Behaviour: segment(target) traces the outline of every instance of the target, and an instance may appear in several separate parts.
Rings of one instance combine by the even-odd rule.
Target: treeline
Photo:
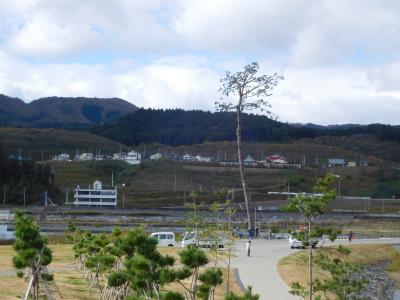
[[[135,112],[124,116],[115,123],[103,125],[94,129],[92,132],[130,146],[155,142],[171,146],[200,144],[206,141],[235,141],[235,131],[236,127],[235,114],[220,112],[213,113],[199,110],[186,111],[178,109],[170,110],[140,109]],[[308,125],[293,125],[273,120],[265,116],[249,114],[244,114],[243,119],[243,129],[242,134],[244,142],[284,142],[306,138],[313,138],[321,136],[349,136],[357,134],[367,134],[375,136],[382,141],[393,141],[400,142],[400,128],[396,126],[377,124],[365,125],[322,126]]]
[[[42,164],[29,160],[23,160],[9,159],[2,150],[1,143],[0,146],[0,197],[0,204],[12,205],[23,204],[24,198],[24,189],[25,191],[25,198],[26,204],[35,204],[43,200],[44,191],[48,190],[48,195],[51,197],[56,194],[57,190],[52,183],[52,175],[50,166]]]

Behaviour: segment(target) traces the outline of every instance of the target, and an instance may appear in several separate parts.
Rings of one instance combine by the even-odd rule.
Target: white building
[[[78,186],[74,191],[74,200],[73,204],[78,207],[78,206],[101,207],[117,207],[117,189],[102,189],[102,185],[101,181],[97,180],[93,183],[93,188],[90,187],[86,189],[83,189]]]
[[[195,161],[195,157],[189,154],[185,154],[183,157],[183,160],[186,161]]]
[[[69,161],[70,159],[70,155],[65,153],[62,153],[62,154],[54,156],[53,159],[53,160],[60,161]]]
[[[211,157],[203,157],[198,154],[195,158],[195,160],[199,162],[210,163],[211,161]]]
[[[94,155],[91,153],[82,153],[83,154],[80,154],[79,159],[80,161],[84,161],[93,160],[94,159]]]
[[[124,159],[125,161],[126,162],[130,164],[140,164],[141,162],[141,154],[139,152],[133,151],[129,151],[131,152],[128,152]]]
[[[160,153],[156,153],[150,156],[150,160],[157,160],[162,158],[162,154]]]
[[[273,155],[267,156],[266,159],[267,162],[275,164],[288,164],[288,160],[284,157],[281,155],[275,154]]]
[[[255,167],[257,166],[257,162],[252,156],[248,155],[243,161],[244,165],[246,166]]]

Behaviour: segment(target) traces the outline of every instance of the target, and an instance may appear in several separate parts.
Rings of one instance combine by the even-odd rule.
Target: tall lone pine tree
[[[237,150],[240,174],[247,213],[248,225],[249,232],[251,232],[251,216],[248,196],[242,152],[242,139],[241,135],[242,129],[242,115],[245,111],[258,110],[263,112],[272,117],[272,112],[270,111],[271,105],[264,98],[271,96],[270,91],[277,85],[279,81],[283,79],[283,76],[276,73],[272,75],[257,75],[259,68],[258,63],[254,62],[245,66],[243,70],[235,73],[226,72],[225,77],[221,81],[222,85],[220,90],[225,98],[235,98],[235,102],[225,101],[221,97],[221,102],[215,102],[216,109],[220,111],[236,111],[236,121],[237,125],[236,130]]]

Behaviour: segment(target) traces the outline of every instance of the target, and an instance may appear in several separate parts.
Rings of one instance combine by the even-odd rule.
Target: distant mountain
[[[138,110],[136,106],[124,100],[117,98],[91,98],[79,97],[75,98],[63,97],[54,97],[42,98],[26,103],[18,98],[13,98],[0,94],[0,127],[8,126],[13,127],[18,126],[27,127],[50,128],[83,128],[115,121],[122,116],[126,114]]]

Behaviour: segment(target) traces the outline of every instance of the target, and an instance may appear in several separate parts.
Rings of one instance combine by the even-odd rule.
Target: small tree
[[[336,295],[338,300],[357,299],[363,299],[359,294],[366,283],[365,279],[353,278],[354,274],[362,269],[361,265],[352,263],[348,261],[348,257],[351,252],[350,248],[341,245],[336,249],[340,257],[331,259],[326,255],[321,254],[316,260],[316,264],[323,270],[329,272],[331,277],[323,281],[317,280],[315,282],[315,290],[324,292],[325,294],[332,293]]]
[[[271,106],[265,99],[266,97],[271,96],[270,92],[282,78],[284,77],[276,73],[272,75],[263,75],[257,76],[259,69],[258,63],[254,62],[245,66],[243,70],[235,73],[226,72],[225,78],[221,79],[222,86],[220,89],[224,97],[236,97],[236,102],[216,102],[215,104],[218,111],[236,111],[236,120],[237,126],[236,130],[237,150],[240,174],[247,213],[248,225],[249,233],[251,229],[251,216],[247,191],[247,186],[245,178],[245,173],[242,152],[242,139],[241,135],[242,129],[242,113],[251,110],[260,110],[271,116],[272,114],[270,110]]]
[[[216,286],[220,285],[223,281],[223,275],[221,269],[214,267],[205,270],[199,277],[199,279],[202,283],[199,287],[199,295],[201,299],[208,300],[214,300],[214,295]]]
[[[53,275],[48,272],[47,267],[52,261],[52,251],[48,246],[47,239],[41,236],[38,224],[30,217],[19,211],[15,211],[15,234],[16,240],[13,248],[16,250],[16,256],[13,257],[13,261],[14,267],[21,271],[16,274],[20,277],[24,276],[24,273],[20,270],[25,269],[25,278],[30,281],[25,293],[25,299],[27,299],[30,293],[33,299],[39,299],[40,282],[42,282],[47,299],[51,299],[51,292],[48,283],[53,281]]]
[[[153,294],[157,299],[161,299],[162,295],[160,289],[162,286],[175,280],[175,274],[172,268],[175,259],[167,255],[163,256],[158,252],[157,247],[158,242],[156,238],[147,236],[142,230],[131,230],[125,237],[117,239],[117,244],[122,250],[125,256],[123,266],[120,270],[116,270],[110,274],[108,284],[113,290],[109,293],[117,299],[124,297],[129,293],[128,289],[135,291],[138,296],[142,296],[146,299],[153,299]],[[168,297],[173,297],[177,296],[172,293]]]
[[[259,300],[260,296],[257,294],[253,294],[252,292],[252,288],[250,285],[246,290],[243,296],[239,296],[232,293],[231,292],[226,295],[224,299],[227,300]]]
[[[233,206],[231,200],[227,200],[225,203],[225,210],[224,212],[228,219],[228,221],[226,225],[226,229],[227,235],[228,238],[226,242],[227,254],[227,263],[226,261],[227,269],[227,276],[226,293],[229,292],[230,288],[230,278],[231,264],[232,252],[235,245],[235,236],[233,233],[232,223],[232,219],[236,212],[236,210]]]
[[[312,299],[313,290],[312,267],[312,261],[313,237],[315,236],[312,231],[312,224],[318,216],[320,216],[324,211],[328,203],[336,197],[336,189],[330,189],[330,184],[335,181],[335,177],[331,173],[326,176],[318,180],[316,185],[314,188],[314,192],[320,195],[308,195],[299,193],[294,197],[289,198],[287,203],[284,209],[290,212],[296,212],[300,213],[308,224],[308,231],[304,233],[303,240],[308,248],[308,269],[309,273],[308,290],[309,299]]]
[[[177,270],[175,274],[178,283],[185,289],[187,297],[192,300],[195,300],[199,287],[198,283],[200,272],[200,268],[204,266],[208,263],[208,258],[204,251],[193,245],[189,245],[188,247],[179,252],[180,259],[183,267]],[[189,286],[187,286],[183,283],[183,279],[191,278]]]

